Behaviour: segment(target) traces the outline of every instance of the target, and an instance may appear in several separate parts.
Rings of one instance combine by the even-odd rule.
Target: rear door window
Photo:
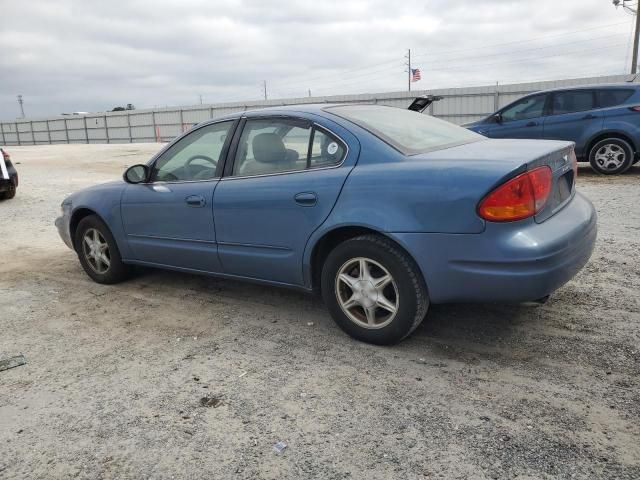
[[[319,128],[306,120],[279,118],[259,118],[247,120],[239,140],[232,173],[233,176],[248,176],[265,175],[286,172],[291,172],[336,165],[341,162],[346,152],[346,147],[332,135]]]
[[[598,99],[598,104],[600,108],[606,108],[621,105],[633,95],[634,90],[628,89],[603,89],[597,91]]]
[[[595,92],[592,90],[584,90],[579,90],[557,92],[553,93],[552,110],[552,114],[556,115],[591,110],[595,108]]]

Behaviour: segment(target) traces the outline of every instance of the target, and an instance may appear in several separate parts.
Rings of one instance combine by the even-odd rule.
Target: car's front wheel
[[[90,215],[80,220],[75,233],[75,246],[81,264],[85,271],[96,283],[111,284],[121,282],[130,276],[130,266],[123,263],[116,243],[109,229],[103,221],[95,215]]]
[[[416,264],[410,256],[390,240],[378,235],[364,235],[346,241],[338,245],[328,256],[323,267],[321,288],[324,300],[334,320],[347,333],[358,340],[381,345],[394,344],[408,336],[421,322],[426,314],[429,303],[425,282]]]
[[[593,169],[599,173],[606,174],[619,174],[624,172],[632,165],[634,158],[633,153],[633,149],[629,143],[624,140],[617,138],[607,138],[596,143],[591,149],[589,153],[589,160]]]

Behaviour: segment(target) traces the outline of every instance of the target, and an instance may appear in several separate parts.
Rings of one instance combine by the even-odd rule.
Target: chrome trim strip
[[[191,242],[209,244],[213,245],[228,246],[251,248],[272,249],[286,251],[292,251],[292,249],[288,247],[257,244],[251,244],[231,242],[221,242],[205,240],[191,239],[187,239],[172,237],[150,235],[132,234],[128,234],[129,237],[148,239],[164,240],[168,240],[184,242]]]
[[[219,180],[222,181],[226,181],[237,180],[262,177],[283,175],[296,174],[306,173],[316,171],[332,169],[338,168],[342,166],[344,161],[339,164],[333,166],[313,168],[309,169],[299,170],[289,170],[281,172],[270,173],[245,176],[224,177]]]
[[[196,183],[211,182],[216,181],[216,182],[222,178],[220,177],[215,177],[215,178],[203,180],[193,180],[171,181],[160,181],[144,183],[139,183],[139,185],[154,185],[175,184]]]
[[[188,239],[172,237],[160,236],[151,235],[131,234],[127,234],[128,237],[141,238],[161,240],[168,240],[186,242],[204,243],[207,244],[217,245],[216,241],[205,240],[193,239]]]
[[[270,249],[288,251],[292,251],[292,249],[288,247],[270,245],[256,244],[252,244],[232,242],[224,242],[220,241],[216,243],[220,246],[227,246],[238,247],[253,248]]]

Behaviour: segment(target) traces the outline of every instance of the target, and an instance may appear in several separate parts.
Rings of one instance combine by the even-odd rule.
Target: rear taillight
[[[629,107],[629,110],[636,112],[640,112],[640,106],[631,106],[633,107]]]
[[[1,149],[0,150],[2,153],[3,157],[5,161],[9,161],[10,159],[10,155],[5,150]]]
[[[548,166],[542,166],[521,174],[499,186],[486,196],[480,203],[478,207],[478,213],[484,220],[499,222],[520,220],[535,215],[544,207],[551,190],[552,172]]]

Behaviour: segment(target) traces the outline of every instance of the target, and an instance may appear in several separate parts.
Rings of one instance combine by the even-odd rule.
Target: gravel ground
[[[113,287],[94,284],[83,272],[75,256],[59,239],[53,223],[64,195],[85,186],[119,177],[125,166],[147,159],[159,145],[63,145],[10,148],[22,181],[15,200],[0,202],[0,358],[24,353],[29,364],[0,373],[0,478],[264,478],[268,479],[577,478],[640,479],[640,164],[621,177],[600,177],[581,166],[577,187],[595,203],[599,214],[599,239],[591,261],[580,274],[542,306],[454,305],[433,306],[426,320],[410,339],[390,349],[354,342],[333,324],[320,300],[296,292],[183,274],[141,269],[131,281]],[[289,447],[279,456],[272,447],[281,440]]]

